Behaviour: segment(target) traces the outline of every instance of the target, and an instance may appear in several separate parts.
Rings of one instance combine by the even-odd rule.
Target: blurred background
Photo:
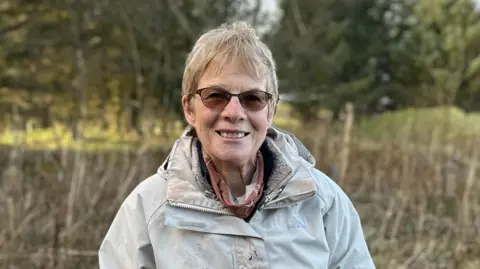
[[[50,1],[28,0],[0,0],[0,268],[97,268],[97,249],[121,202],[138,183],[155,172],[185,125],[180,105],[181,85],[185,58],[200,34],[227,21],[248,20],[271,48],[277,62],[281,99],[275,118],[275,124],[300,138],[316,157],[317,167],[329,175],[348,193],[361,216],[368,245],[378,268],[480,268],[480,89],[480,12],[475,1],[465,0],[202,0],[62,0]]]

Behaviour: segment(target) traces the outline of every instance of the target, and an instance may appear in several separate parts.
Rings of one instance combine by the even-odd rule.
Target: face
[[[187,121],[190,125],[194,127],[204,150],[215,162],[222,162],[239,166],[244,165],[249,162],[254,162],[258,151],[265,138],[267,130],[271,125],[272,118],[269,114],[269,104],[259,111],[251,111],[243,108],[238,97],[232,96],[229,103],[222,109],[212,109],[205,106],[199,94],[195,94],[190,103],[185,95],[182,99],[182,102]],[[237,94],[254,89],[265,91],[266,82],[262,80],[258,80],[248,75],[241,66],[233,61],[223,67],[220,72],[213,73],[207,70],[199,81],[197,89],[208,88],[220,88],[225,90],[230,93]]]

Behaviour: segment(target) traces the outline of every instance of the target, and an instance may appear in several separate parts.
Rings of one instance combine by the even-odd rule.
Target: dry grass
[[[439,138],[432,139],[431,144],[423,147],[413,146],[406,141],[387,144],[366,144],[355,139],[355,132],[341,135],[342,126],[315,123],[310,129],[309,135],[298,135],[315,154],[319,168],[338,180],[337,170],[341,169],[345,176],[342,186],[351,197],[362,218],[365,232],[377,268],[480,268],[480,199],[478,195],[480,188],[478,162],[480,141],[476,137],[447,142],[455,145],[455,152],[447,153],[443,150],[446,142]],[[138,182],[155,172],[165,157],[165,152],[108,152],[25,151],[20,147],[0,148],[0,228],[0,268],[98,268],[96,252],[110,222],[123,199]]]
[[[0,152],[0,168],[1,174],[0,189],[0,240],[0,268],[98,268],[96,254],[99,244],[120,204],[126,196],[139,181],[154,173],[159,163],[163,161],[165,154],[158,152],[129,153],[121,152],[96,153],[61,151],[31,151],[25,152],[20,148],[3,148]]]
[[[451,139],[443,129],[433,131],[425,144],[418,144],[419,139],[412,134],[400,139],[396,135],[385,142],[368,142],[363,138],[359,139],[351,128],[352,115],[347,114],[342,123],[331,124],[327,121],[315,122],[303,128],[307,130],[315,130],[298,135],[301,139],[314,154],[318,162],[317,166],[338,182],[350,196],[361,216],[367,241],[378,269],[429,268],[467,269],[480,268],[480,189],[480,134]]]
[[[382,149],[370,150],[354,149],[351,156],[351,163],[344,188],[349,193],[361,215],[368,242],[378,268],[477,268],[480,264],[480,201],[477,194],[480,189],[477,174],[475,184],[469,184],[469,174],[472,179],[471,166],[451,165],[446,157],[430,155],[433,160],[429,160],[420,152],[410,151],[399,145],[385,145]]]

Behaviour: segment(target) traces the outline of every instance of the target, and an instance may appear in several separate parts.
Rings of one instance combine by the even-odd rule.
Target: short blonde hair
[[[199,80],[204,73],[208,68],[216,72],[220,71],[224,62],[234,58],[238,59],[250,76],[260,80],[266,79],[266,91],[273,95],[273,99],[269,105],[273,112],[278,100],[278,81],[276,73],[276,65],[270,50],[260,39],[257,35],[255,30],[248,23],[241,21],[228,24],[223,24],[219,27],[204,33],[196,42],[192,50],[187,57],[183,78],[182,87],[182,95],[191,98],[195,91]]]

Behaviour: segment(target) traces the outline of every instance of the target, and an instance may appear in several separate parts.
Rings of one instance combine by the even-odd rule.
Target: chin
[[[253,156],[249,155],[251,154],[243,153],[232,152],[224,153],[226,152],[219,154],[220,159],[219,157],[218,159],[222,161],[234,164],[242,164],[246,163],[251,160]]]

